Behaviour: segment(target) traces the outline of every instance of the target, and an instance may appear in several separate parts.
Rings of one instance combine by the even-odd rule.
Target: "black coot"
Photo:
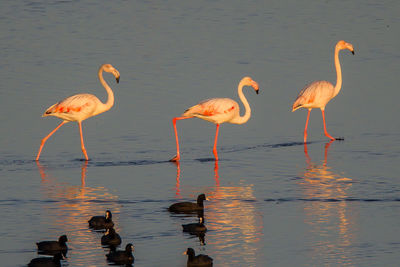
[[[182,202],[173,204],[167,209],[171,212],[178,213],[195,213],[201,211],[205,210],[204,209],[203,201],[206,200],[208,200],[205,195],[206,194],[200,194],[197,199],[197,203],[187,202]]]
[[[38,248],[39,254],[55,255],[56,254],[60,252],[62,252],[64,256],[66,255],[68,248],[66,244],[67,241],[68,243],[68,239],[66,235],[63,235],[59,237],[58,241],[42,241],[38,243],[36,243]]]
[[[125,251],[110,251],[110,253],[106,255],[108,261],[109,261],[118,265],[127,264],[132,264],[134,261],[134,257],[132,253],[134,250],[134,246],[130,243],[126,245]]]
[[[87,222],[89,223],[89,227],[94,229],[97,230],[112,228],[114,225],[114,224],[112,220],[112,216],[111,211],[107,210],[105,213],[105,216],[94,216]]]
[[[184,254],[188,255],[188,259],[187,264],[188,267],[201,266],[213,266],[213,259],[207,255],[200,254],[200,255],[195,256],[195,252],[193,248],[188,248],[186,252]]]
[[[119,234],[117,233],[116,232],[114,228],[108,228],[106,232],[101,238],[101,244],[104,246],[113,246],[115,247],[121,244],[121,238]]]
[[[35,258],[30,261],[30,263],[28,263],[28,267],[57,267],[61,266],[61,264],[60,260],[64,258],[63,257],[61,253],[57,253],[52,257],[45,257]]]
[[[204,218],[202,215],[200,218],[199,216],[199,221],[198,223],[194,223],[184,224],[182,225],[183,229],[183,232],[187,232],[191,234],[196,235],[199,233],[203,233],[207,231],[207,229],[205,225],[204,224]]]

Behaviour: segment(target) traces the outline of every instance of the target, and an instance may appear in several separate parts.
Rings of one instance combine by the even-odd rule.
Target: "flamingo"
[[[103,71],[111,73],[115,76],[117,84],[118,82],[119,84],[120,74],[111,64],[104,64],[99,68],[98,77],[101,83],[107,92],[108,96],[106,103],[102,103],[97,97],[91,94],[79,94],[68,97],[61,101],[53,105],[46,110],[42,117],[51,116],[57,117],[64,120],[58,126],[45,137],[42,140],[36,159],[38,161],[43,147],[48,138],[52,135],[63,125],[71,121],[75,121],[78,123],[79,127],[81,143],[81,148],[86,160],[89,160],[84,144],[82,132],[82,121],[88,118],[104,112],[110,109],[114,103],[114,94],[110,87],[105,81],[103,77]]]
[[[303,107],[308,109],[308,113],[304,133],[304,143],[306,143],[307,137],[307,130],[310,113],[312,108],[319,108],[321,109],[324,126],[324,132],[326,136],[332,140],[337,140],[333,137],[327,132],[324,112],[326,104],[338,94],[341,89],[342,81],[342,76],[340,64],[339,59],[339,51],[344,49],[348,49],[354,55],[353,45],[342,40],[336,44],[335,49],[335,66],[337,75],[337,79],[336,86],[333,86],[333,84],[327,81],[315,81],[308,85],[303,88],[298,95],[292,107],[292,112],[298,109]]]
[[[240,116],[239,106],[237,102],[229,98],[214,98],[202,101],[196,105],[189,108],[179,117],[173,118],[173,125],[176,139],[177,155],[169,161],[179,161],[180,159],[179,144],[176,123],[177,120],[187,119],[196,117],[216,124],[216,130],[213,151],[216,161],[218,160],[217,147],[217,143],[219,128],[220,124],[226,122],[234,124],[244,124],[251,118],[251,110],[249,104],[242,91],[244,86],[252,86],[258,95],[259,89],[258,83],[254,81],[251,77],[243,77],[238,86],[238,95],[245,108],[245,112],[244,116]]]

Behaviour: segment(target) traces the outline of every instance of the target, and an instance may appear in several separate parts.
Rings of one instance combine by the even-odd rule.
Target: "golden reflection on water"
[[[176,166],[177,169],[176,174],[176,181],[175,190],[176,196],[180,196],[180,162],[178,161],[174,162],[173,162]],[[214,164],[214,172],[215,186],[218,187],[219,187],[219,179],[218,168],[219,170],[218,160],[216,160]]]
[[[263,219],[261,213],[257,211],[254,193],[254,185],[245,183],[244,178],[238,186],[220,186],[219,166],[218,161],[214,161],[214,174],[215,186],[205,188],[204,192],[210,200],[205,202],[205,224],[209,230],[205,235],[205,242],[208,248],[212,248],[213,258],[217,261],[225,264],[222,266],[233,266],[242,262],[248,263],[248,266],[255,266],[258,250],[263,247],[259,243],[263,233]],[[179,188],[180,170],[180,164],[177,163],[177,192],[182,193]],[[199,192],[189,192],[191,196],[196,196]],[[226,262],[227,257],[232,261]],[[213,234],[209,234],[211,230]]]
[[[100,239],[101,235],[92,231],[88,227],[88,220],[91,216],[98,215],[103,215],[106,209],[110,209],[113,213],[113,220],[115,221],[116,214],[119,214],[119,205],[116,205],[118,198],[107,191],[105,187],[86,187],[86,175],[88,162],[84,161],[81,167],[80,180],[80,185],[74,185],[67,182],[60,182],[58,178],[48,174],[47,168],[36,161],[41,179],[41,188],[44,200],[52,200],[49,202],[44,201],[43,208],[47,212],[44,212],[42,217],[44,221],[42,223],[53,229],[63,229],[67,235],[69,240],[68,245],[70,249],[68,254],[79,255],[79,257],[68,257],[68,265],[81,264],[81,262],[73,262],[79,260],[87,263],[89,259],[100,259],[104,258],[104,251],[101,247]],[[116,232],[120,231],[119,224],[116,224]],[[95,201],[100,200],[100,202]]]
[[[306,160],[306,171],[300,175],[303,178],[300,183],[303,189],[306,199],[317,199],[317,201],[306,201],[304,206],[305,214],[305,223],[311,226],[312,238],[318,240],[311,247],[312,251],[311,260],[317,262],[325,259],[325,262],[335,262],[341,266],[352,265],[350,251],[347,247],[352,244],[355,238],[354,232],[356,229],[354,214],[349,211],[348,204],[345,200],[352,185],[352,179],[344,175],[333,170],[327,163],[328,153],[332,141],[325,144],[324,159],[322,164],[313,163],[308,153],[307,144],[304,144],[304,152]]]

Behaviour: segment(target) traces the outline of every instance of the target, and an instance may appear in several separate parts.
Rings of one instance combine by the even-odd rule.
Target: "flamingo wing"
[[[310,84],[306,85],[300,92],[297,97],[292,107],[293,111],[301,107],[308,108],[323,108],[329,101],[334,95],[334,86],[330,82],[326,81],[315,81]]]
[[[227,98],[215,98],[211,99],[205,100],[196,105],[191,107],[182,114],[187,117],[192,116],[207,120],[215,123],[219,123],[223,122],[228,121],[234,117],[239,113],[239,108],[238,104],[234,100]]]
[[[78,94],[69,97],[53,105],[46,110],[43,116],[55,116],[68,121],[81,121],[95,114],[96,107],[100,102],[96,96],[89,94]]]

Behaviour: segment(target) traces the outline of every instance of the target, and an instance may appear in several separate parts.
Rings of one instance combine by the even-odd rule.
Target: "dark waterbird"
[[[184,224],[182,225],[183,229],[183,232],[187,232],[191,234],[196,235],[199,233],[203,233],[207,231],[207,229],[205,225],[204,224],[204,217],[202,216],[199,217],[199,221],[198,223],[194,223]]]
[[[114,228],[108,228],[106,232],[101,238],[101,244],[104,246],[113,246],[115,247],[121,244],[121,238],[119,234],[117,233],[116,232]]]
[[[28,267],[57,267],[61,266],[61,264],[60,260],[64,258],[63,257],[61,253],[57,253],[52,257],[41,257],[32,259],[28,265]]]
[[[128,245],[127,243],[125,250],[123,251],[115,251],[111,250],[109,254],[106,254],[107,260],[115,264],[121,265],[126,264],[126,265],[131,264],[134,262],[134,257],[132,253],[134,251],[134,247],[130,242]]]
[[[193,248],[188,248],[186,252],[183,253],[187,255],[188,255],[187,265],[188,267],[203,266],[213,266],[213,259],[207,255],[200,254],[196,256],[195,257],[195,252]]]
[[[105,216],[94,216],[87,222],[89,223],[89,227],[94,229],[97,230],[112,228],[114,225],[114,224],[112,220],[112,216],[111,211],[107,210],[105,213]]]
[[[67,241],[68,243],[68,239],[66,235],[63,235],[59,237],[58,241],[42,241],[38,243],[36,243],[38,248],[39,254],[55,255],[56,254],[60,252],[65,256],[67,252],[68,248],[66,244]]]
[[[176,203],[171,205],[168,209],[170,212],[179,213],[195,213],[201,211],[205,210],[204,209],[203,201],[206,200],[208,200],[205,195],[206,194],[200,194],[197,199],[197,203],[187,202],[182,202]]]

